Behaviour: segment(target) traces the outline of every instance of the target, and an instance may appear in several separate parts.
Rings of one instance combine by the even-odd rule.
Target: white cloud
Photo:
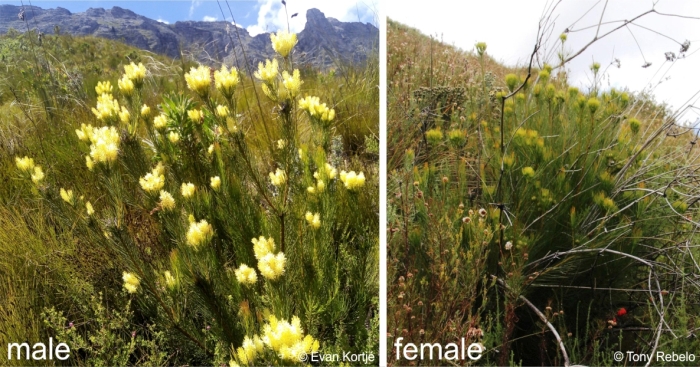
[[[171,24],[166,20],[165,20],[160,17],[157,20],[158,22],[166,24]]]
[[[295,13],[299,14],[295,17],[289,19],[289,29],[293,32],[298,32],[302,31],[306,23],[306,13],[308,9],[317,8],[327,16],[346,22],[356,21],[369,22],[376,25],[378,16],[377,11],[377,0],[360,1],[352,0],[338,0],[334,1],[314,0],[298,0],[287,2],[287,14],[280,0],[258,0],[258,12],[257,23],[247,27],[248,32],[253,36],[265,32],[276,32],[279,30],[287,29],[287,16],[291,16]]]
[[[700,74],[696,71],[700,54],[691,55],[700,47],[700,20],[648,14],[636,21],[638,25],[652,29],[680,42],[691,40],[691,46],[686,59],[678,60],[667,73],[670,63],[665,62],[664,51],[679,52],[680,45],[662,36],[639,27],[630,25],[628,30],[623,28],[594,43],[568,65],[570,84],[585,88],[591,85],[591,73],[588,66],[594,61],[599,62],[602,70],[617,58],[621,63],[621,67],[609,66],[602,84],[603,88],[616,87],[639,91],[654,85],[653,93],[658,102],[668,102],[677,110],[700,89]],[[430,6],[424,6],[419,9],[406,5],[404,0],[387,0],[382,2],[385,13],[389,18],[419,29],[424,33],[466,50],[472,50],[475,43],[480,41],[487,42],[487,51],[493,58],[511,66],[526,66],[534,46],[540,17],[546,4],[553,3],[546,0],[528,1],[469,2],[468,11],[445,11],[455,4],[444,0],[431,0]],[[564,49],[569,52],[578,51],[594,38],[596,27],[584,30],[585,27],[597,25],[606,2],[592,2],[564,1],[554,10],[555,22],[548,35],[545,52],[550,64],[556,64],[561,45],[557,37],[568,27],[582,31],[570,32]],[[603,22],[609,22],[630,19],[650,9],[651,2],[608,1]],[[655,7],[660,13],[669,13],[700,17],[700,2],[660,2]],[[602,24],[599,36],[622,23]],[[642,68],[645,60],[652,63],[652,67]],[[696,115],[681,118],[694,120]]]
[[[204,22],[213,22],[217,21],[218,18],[213,16],[204,16],[203,19]]]
[[[201,0],[192,0],[191,3],[189,11],[189,18],[191,19],[193,15],[195,9],[201,5]]]

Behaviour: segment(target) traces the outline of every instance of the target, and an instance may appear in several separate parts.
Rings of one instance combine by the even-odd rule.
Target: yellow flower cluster
[[[111,94],[105,93],[98,96],[97,101],[96,108],[92,108],[92,111],[99,121],[108,121],[116,117],[120,110],[119,104],[117,100],[113,98]]]
[[[87,202],[86,203],[86,211],[89,217],[90,216],[94,214],[94,209],[91,203],[89,201]]]
[[[121,93],[125,96],[129,97],[133,95],[133,92],[135,87],[134,82],[125,75],[120,79],[118,81],[118,86]]]
[[[284,86],[288,92],[290,98],[294,98],[298,96],[302,82],[300,78],[300,73],[298,69],[294,69],[292,76],[285,70],[282,74],[282,81]]]
[[[320,214],[318,213],[313,214],[309,211],[307,211],[305,215],[305,218],[307,222],[313,229],[317,229],[321,227]]]
[[[218,191],[221,185],[221,180],[219,176],[215,176],[210,178],[210,185],[213,190]]]
[[[211,82],[210,70],[207,66],[201,65],[197,68],[192,67],[189,73],[185,73],[185,78],[188,88],[196,93],[202,97],[206,96],[208,94]]]
[[[230,99],[234,92],[235,88],[240,81],[237,69],[233,67],[229,71],[225,65],[222,65],[221,69],[214,72],[215,85],[216,89],[220,91],[227,99]]]
[[[206,220],[202,220],[199,222],[192,222],[186,235],[187,244],[191,246],[196,250],[202,245],[207,243],[213,236],[213,228]]]
[[[320,193],[322,193],[325,189],[325,184],[324,180],[318,178],[316,186],[311,186],[307,187],[307,192],[311,194]]]
[[[248,285],[254,285],[257,281],[257,274],[254,268],[249,267],[243,263],[239,268],[234,271],[235,275],[237,279],[241,284]]]
[[[344,171],[341,171],[340,176],[341,181],[343,182],[346,188],[350,190],[354,190],[363,187],[365,183],[365,177],[363,171],[357,174],[353,171],[348,172]]]
[[[285,171],[278,168],[275,173],[270,172],[269,175],[271,182],[273,185],[278,187],[286,183],[286,176]]]
[[[527,167],[522,168],[522,174],[527,178],[532,178],[535,176],[535,172],[533,168],[529,166]]]
[[[177,285],[177,279],[174,277],[172,275],[170,271],[165,271],[164,273],[165,283],[167,287],[172,289],[173,288]]]
[[[164,167],[160,162],[151,172],[147,174],[139,180],[140,185],[145,191],[150,192],[155,192],[161,190],[163,187],[165,182],[164,171]]]
[[[61,188],[60,193],[61,198],[66,202],[72,205],[74,202],[74,196],[72,190],[66,190],[63,188]]]
[[[90,147],[90,156],[93,161],[97,163],[109,163],[115,161],[117,157],[119,149],[120,137],[116,129],[112,127],[105,126],[97,129],[91,129],[92,133],[88,138],[92,143]]]
[[[284,269],[286,262],[286,258],[284,254],[280,252],[277,255],[273,254],[275,247],[274,239],[272,238],[267,239],[261,235],[259,238],[253,238],[252,241],[254,248],[253,248],[256,259],[258,259],[258,268],[264,277],[271,280],[275,280],[284,273]]]
[[[245,336],[242,346],[236,349],[236,354],[239,361],[244,365],[252,365],[256,358],[258,354],[263,352],[264,348],[264,344],[262,340],[259,336],[256,335],[252,338]]]
[[[278,63],[276,59],[271,60],[266,60],[264,66],[261,61],[258,66],[258,71],[254,72],[254,76],[258,79],[270,84],[274,82],[278,75],[279,71]]]
[[[145,104],[143,104],[140,112],[142,117],[144,118],[148,118],[150,115],[151,111],[150,107]]]
[[[111,94],[113,88],[110,82],[108,81],[100,81],[95,88],[96,94],[98,95],[107,94]]]
[[[337,169],[328,163],[327,162],[323,168],[319,171],[315,171],[313,175],[315,179],[320,179],[324,178],[333,179],[337,176]]]
[[[44,178],[45,176],[40,166],[35,166],[34,168],[34,172],[31,176],[32,181],[36,184],[38,185]]]
[[[303,110],[307,111],[310,117],[321,122],[327,123],[335,119],[335,110],[327,107],[325,103],[320,103],[320,97],[308,96],[299,100],[299,108]]]
[[[121,110],[118,115],[121,122],[125,124],[129,123],[130,117],[130,112],[123,106],[122,105]]]
[[[33,158],[30,158],[26,156],[23,158],[16,157],[15,159],[16,163],[18,169],[29,172],[34,169],[35,166]]]
[[[304,337],[299,318],[295,315],[290,323],[283,319],[278,320],[273,314],[268,317],[268,323],[263,328],[263,340],[265,344],[277,353],[281,359],[291,362],[298,362],[301,355],[306,354],[310,354],[318,351],[321,344],[310,335]]]
[[[163,114],[160,114],[160,115],[154,118],[153,124],[156,129],[160,130],[166,127],[167,125],[167,116]]]
[[[131,273],[125,271],[122,278],[124,282],[124,287],[129,293],[133,293],[137,292],[140,282],[139,278],[135,275]]]
[[[180,141],[180,136],[177,132],[171,131],[168,135],[168,139],[171,143],[176,144]]]
[[[146,70],[145,66],[141,62],[137,65],[132,62],[128,65],[124,66],[125,73],[124,77],[128,78],[130,80],[135,84],[137,88],[140,88],[145,78]]]
[[[219,117],[225,118],[226,117],[229,115],[229,110],[227,106],[219,105],[217,105],[216,110],[216,115]]]
[[[195,109],[191,109],[193,110],[188,110],[187,113],[189,118],[192,122],[197,123],[201,122],[201,121],[203,117],[203,113],[201,110]]]
[[[34,183],[38,185],[44,178],[44,174],[40,166],[35,166],[33,158],[30,158],[26,156],[23,158],[16,157],[15,159],[18,170],[19,169],[26,172],[31,173],[31,178]]]
[[[175,208],[175,201],[173,197],[169,192],[162,190],[160,192],[160,207],[165,210],[170,210]]]
[[[266,239],[263,235],[258,238],[253,238],[252,240],[255,257],[259,260],[268,254],[275,250],[275,243],[273,238]]]
[[[283,57],[287,57],[297,42],[297,35],[283,30],[276,33],[272,33],[270,37],[271,37],[272,46],[275,51]]]
[[[275,280],[284,274],[285,269],[286,259],[285,254],[281,252],[276,255],[269,253],[261,258],[258,263],[258,268],[261,274],[264,277],[271,280]]]
[[[190,198],[194,194],[195,190],[196,189],[194,184],[190,183],[182,183],[181,188],[181,192],[182,196],[186,198]]]

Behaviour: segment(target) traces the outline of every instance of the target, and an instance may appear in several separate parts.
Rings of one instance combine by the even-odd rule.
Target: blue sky
[[[237,24],[245,28],[254,35],[266,31],[273,32],[286,27],[286,16],[280,0],[266,0],[248,1],[228,0],[228,7],[226,1],[221,1],[222,14],[217,1],[208,0],[152,1],[72,1],[68,0],[60,1],[50,1],[34,0],[30,4],[44,8],[51,8],[62,7],[72,12],[83,12],[89,8],[110,8],[117,6],[131,10],[138,14],[157,20],[170,23],[187,20],[206,21],[216,21],[227,20],[231,22],[230,7]],[[366,0],[362,1],[352,0],[287,0],[287,6],[288,14],[300,13],[297,17],[290,19],[290,26],[293,31],[298,32],[302,30],[306,22],[305,15],[308,8],[318,8],[328,17],[333,17],[342,21],[360,21],[377,25],[378,14],[378,0]],[[22,1],[0,1],[0,4],[22,5]],[[29,5],[29,0],[23,0],[24,5]]]

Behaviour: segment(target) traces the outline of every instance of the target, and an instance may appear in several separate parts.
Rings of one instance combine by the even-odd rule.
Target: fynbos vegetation
[[[338,71],[298,70],[293,63],[297,34],[280,31],[270,36],[276,55],[250,72],[228,65],[207,66],[151,56],[110,41],[45,34],[40,45],[32,31],[0,38],[0,51],[7,69],[2,81],[1,167],[3,180],[0,203],[0,289],[6,300],[0,310],[0,344],[55,338],[71,346],[70,365],[297,365],[308,353],[378,352],[378,186],[375,144],[378,124],[377,58],[374,54],[365,65],[338,65]],[[12,364],[37,364],[26,360],[12,360]]]
[[[676,124],[676,116],[644,96],[593,85],[585,92],[569,85],[565,68],[546,65],[509,69],[490,59],[486,43],[478,43],[470,54],[431,40],[408,27],[389,21],[387,41],[389,161],[388,196],[388,338],[390,347],[398,338],[415,343],[479,343],[486,349],[481,360],[433,361],[428,363],[457,363],[487,365],[612,365],[615,350],[649,354],[698,350],[699,251],[697,243],[698,153],[692,133]],[[397,365],[416,363],[389,349],[388,362]],[[600,79],[600,64],[590,66],[596,84]]]

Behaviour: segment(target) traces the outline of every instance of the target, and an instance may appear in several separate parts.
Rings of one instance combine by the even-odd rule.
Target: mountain
[[[72,13],[65,8],[45,9],[33,6],[0,5],[0,34],[7,33],[11,28],[23,33],[28,28],[50,34],[57,31],[77,36],[93,36],[122,41],[130,45],[174,58],[179,58],[181,53],[190,54],[200,62],[216,64],[223,60],[236,65],[236,59],[242,62],[241,44],[250,63],[254,66],[273,55],[269,33],[252,36],[245,29],[226,22],[180,21],[173,24],[165,24],[116,6],[108,10],[100,8],[91,8],[81,13]],[[298,42],[293,55],[295,63],[308,64],[323,68],[331,67],[336,59],[352,63],[360,63],[366,60],[372,50],[378,48],[379,38],[378,29],[372,25],[358,22],[341,22],[333,18],[327,18],[319,9],[308,9],[307,22],[303,31],[298,34]],[[18,15],[23,12],[24,22]]]

